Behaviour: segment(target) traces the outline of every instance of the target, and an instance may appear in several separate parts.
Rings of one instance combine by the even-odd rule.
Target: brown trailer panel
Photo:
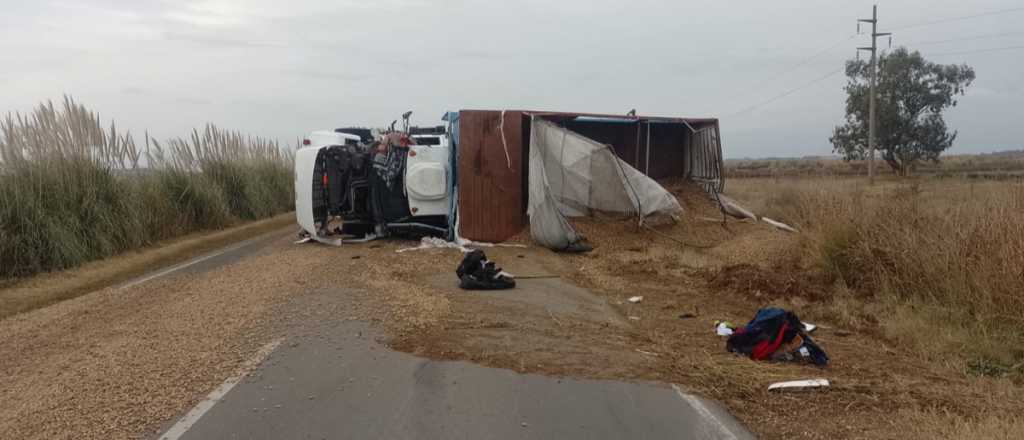
[[[458,173],[459,232],[462,237],[475,241],[496,242],[505,241],[522,230],[525,224],[524,177],[524,157],[523,122],[522,111],[463,110],[459,112]]]
[[[597,141],[613,146],[620,158],[655,179],[683,176],[694,181],[709,192],[720,192],[724,186],[721,174],[722,153],[717,118],[627,117],[601,114],[508,110],[461,110],[459,114],[458,166],[459,232],[462,237],[477,241],[501,242],[517,234],[527,225],[526,210],[530,116],[542,117]],[[576,119],[581,116],[619,120],[615,122]]]

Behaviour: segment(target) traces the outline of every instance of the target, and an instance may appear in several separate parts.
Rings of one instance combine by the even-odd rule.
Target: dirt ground
[[[285,237],[255,256],[207,273],[164,278],[125,290],[108,289],[0,320],[0,377],[5,377],[0,396],[0,438],[127,438],[149,435],[166,421],[182,413],[246,361],[261,345],[278,336],[281,321],[296,319],[295,300],[302,293],[339,285],[356,288],[339,319],[371,320],[386,331],[391,348],[435,359],[464,360],[517,371],[564,376],[672,382],[726,404],[752,431],[766,438],[1021,438],[1024,400],[1020,387],[1006,380],[968,376],[953,363],[933,362],[906,352],[867,325],[856,329],[839,327],[824,310],[834,288],[802,263],[798,237],[761,224],[731,220],[723,227],[717,207],[697,190],[677,183],[669,186],[688,209],[683,221],[655,226],[656,232],[612,219],[578,221],[577,226],[596,247],[591,253],[566,255],[529,245],[525,233],[517,242],[526,246],[484,248],[489,257],[519,278],[520,289],[492,292],[467,292],[457,288],[454,270],[462,254],[450,248],[395,252],[417,244],[409,241],[381,241],[349,246],[294,245]],[[760,306],[785,306],[820,327],[813,336],[833,360],[827,369],[804,365],[757,362],[727,353],[711,322],[719,318],[744,324]],[[796,394],[769,394],[765,388],[774,381],[824,377],[834,384],[827,391]],[[635,294],[645,297],[639,304],[626,301]]]
[[[486,365],[543,374],[672,382],[725,403],[749,428],[766,438],[932,438],[942,436],[1020,438],[1024,398],[1021,388],[1005,380],[968,376],[953,363],[936,362],[902,351],[896,343],[871,330],[870,321],[887,317],[863,317],[869,324],[856,329],[838,327],[825,309],[835,287],[805,264],[801,256],[805,251],[796,236],[763,224],[731,220],[723,227],[717,206],[696,189],[678,183],[668,186],[684,204],[688,213],[681,223],[656,226],[657,233],[623,221],[589,219],[575,224],[596,248],[592,252],[565,256],[538,247],[485,249],[489,256],[515,275],[530,277],[556,274],[597,294],[614,312],[557,313],[526,300],[516,300],[517,291],[474,293],[457,290],[452,273],[460,255],[452,250],[423,250],[398,254],[396,265],[369,265],[367,270],[387,272],[365,278],[369,286],[388,292],[372,300],[381,306],[393,348],[433,358],[469,360]],[[723,339],[714,334],[712,322],[718,318],[745,324],[761,306],[783,306],[821,327],[812,335],[833,360],[826,369],[807,365],[757,362],[725,352]],[[824,377],[833,383],[827,391],[798,394],[769,394],[766,389],[771,382]],[[388,254],[375,252],[358,261],[374,262]],[[636,294],[645,297],[638,305],[626,300]],[[438,274],[448,270],[447,281],[438,284]]]

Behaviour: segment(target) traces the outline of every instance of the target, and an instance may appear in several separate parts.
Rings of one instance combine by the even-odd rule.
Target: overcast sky
[[[871,1],[772,1],[436,0],[198,0],[103,0],[27,1],[0,0],[0,113],[30,110],[36,103],[68,94],[140,137],[144,128],[159,139],[183,134],[207,122],[291,143],[305,131],[349,125],[383,126],[411,108],[414,124],[435,124],[444,111],[471,108],[507,108],[622,113],[636,107],[641,114],[719,118],[727,158],[830,154],[829,136],[834,125],[841,123],[844,101],[842,72],[807,87],[801,87],[840,68],[869,37],[856,35],[856,19],[870,16]],[[893,45],[905,44],[940,62],[971,64],[978,78],[946,120],[961,133],[952,152],[962,153],[1024,148],[1024,50],[976,52],[983,49],[1024,46],[1024,5],[1019,0],[879,1],[881,31],[894,29]],[[935,24],[914,25],[1008,9],[1018,10]]]

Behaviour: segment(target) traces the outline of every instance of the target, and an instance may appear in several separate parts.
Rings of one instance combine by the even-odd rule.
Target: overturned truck
[[[399,233],[436,235],[451,240],[505,241],[530,226],[531,235],[538,243],[556,250],[584,250],[587,246],[566,218],[601,211],[636,217],[640,221],[651,215],[680,216],[683,208],[656,180],[681,177],[697,183],[713,197],[723,190],[722,159],[718,120],[710,118],[673,118],[511,110],[464,110],[445,114],[444,125],[435,128],[434,139],[414,140],[416,135],[405,133],[406,141],[389,141],[399,147],[380,152],[382,138],[369,140],[354,134],[339,133],[353,138],[320,140],[296,154],[296,214],[303,229],[319,241],[337,240],[326,235],[336,232],[351,236],[371,238]]]
[[[342,129],[313,132],[304,139],[305,146],[296,152],[295,165],[296,217],[305,234],[318,241],[339,245],[344,238],[363,240],[395,235],[427,235],[446,236],[448,232],[448,214],[450,210],[450,176],[451,150],[444,126],[421,129],[414,128],[404,132],[393,131],[376,134],[366,129]]]

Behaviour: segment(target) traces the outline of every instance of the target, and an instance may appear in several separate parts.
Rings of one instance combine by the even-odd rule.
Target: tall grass
[[[146,136],[143,148],[139,148],[129,133],[121,133],[113,123],[105,129],[98,115],[66,96],[60,107],[48,101],[28,114],[8,114],[0,123],[0,278],[20,277],[44,271],[63,269],[194,231],[222,228],[239,221],[262,218],[292,209],[291,153],[280,148],[277,143],[221,130],[212,125],[194,131],[188,139],[170,139],[164,145]]]
[[[955,179],[922,179],[904,182],[884,182],[870,188],[856,179],[796,179],[772,181],[760,180],[732,183],[737,191],[762,200],[762,212],[795,224],[803,231],[811,262],[835,278],[837,284],[867,303],[882,303],[899,307],[887,309],[893,314],[878,317],[891,336],[916,344],[919,348],[981,356],[1008,365],[1020,365],[1024,354],[1024,272],[1024,182],[973,182]]]

